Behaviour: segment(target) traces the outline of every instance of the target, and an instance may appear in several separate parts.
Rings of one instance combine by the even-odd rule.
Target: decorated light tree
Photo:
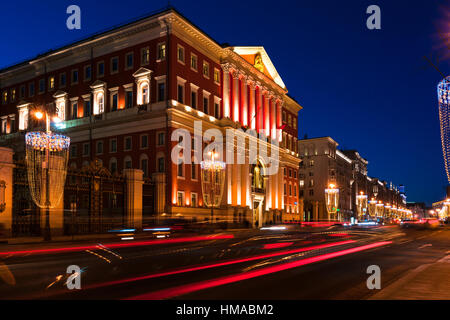
[[[338,209],[339,202],[339,190],[334,184],[330,184],[328,188],[325,189],[325,200],[327,211],[332,221],[333,220],[337,220],[338,218],[339,207]]]
[[[447,176],[448,181],[450,184],[450,95],[449,97],[450,89],[450,76],[448,76],[439,83],[437,88],[439,107],[439,111],[440,127],[442,148],[444,160],[445,168]]]
[[[201,178],[202,192],[205,205],[209,208],[211,208],[211,223],[213,223],[214,215],[214,208],[219,207],[222,199],[225,181],[225,171],[226,165],[224,162],[217,160],[218,154],[212,151],[208,153],[209,159],[201,162]]]
[[[358,215],[358,220],[364,220],[365,217],[367,213],[367,209],[368,201],[367,195],[364,194],[362,190],[359,195],[356,196],[357,207]]]
[[[25,137],[26,147],[26,158],[28,182],[32,198],[36,205],[40,208],[46,209],[45,225],[44,232],[44,240],[51,240],[49,217],[49,210],[58,206],[63,195],[64,187],[66,178],[70,138],[50,131],[50,118],[47,112],[45,114],[46,128],[46,132],[28,132]],[[36,119],[41,119],[45,116],[43,112],[35,112]]]

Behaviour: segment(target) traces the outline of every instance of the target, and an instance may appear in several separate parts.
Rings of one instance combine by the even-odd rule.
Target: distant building
[[[356,196],[361,193],[367,195],[369,200],[381,201],[384,205],[406,208],[406,196],[404,192],[404,186],[397,187],[390,183],[368,176],[368,161],[355,150],[339,150],[337,142],[330,137],[318,137],[320,138],[303,139],[298,141],[298,148],[299,156],[302,160],[299,169],[299,194],[303,201],[304,212],[302,218],[307,221],[312,220],[330,220],[325,201],[325,190],[331,183],[339,189],[339,213],[337,219],[346,220],[357,216],[357,203]]]

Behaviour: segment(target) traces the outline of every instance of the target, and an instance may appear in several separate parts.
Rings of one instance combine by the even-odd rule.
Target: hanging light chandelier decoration
[[[332,220],[336,220],[338,215],[339,210],[338,206],[339,202],[339,189],[335,187],[335,185],[331,183],[327,189],[325,189],[325,197],[326,207],[331,219]]]
[[[437,89],[439,106],[439,111],[440,127],[442,148],[444,160],[445,168],[447,176],[448,181],[450,184],[450,95],[449,97],[450,89],[450,76],[448,76],[440,82]]]
[[[28,181],[32,198],[36,205],[41,208],[55,208],[61,200],[65,183],[67,168],[70,140],[67,136],[49,132],[28,132],[25,137],[26,147],[26,160]]]
[[[213,222],[214,208],[219,207],[222,199],[225,181],[225,170],[226,166],[225,162],[220,161],[216,160],[217,153],[209,152],[210,159],[201,162],[201,178],[202,192],[205,205],[209,208],[211,208],[211,222]]]
[[[359,195],[356,196],[357,205],[358,215],[358,220],[364,220],[364,218],[367,214],[368,197],[361,191]]]

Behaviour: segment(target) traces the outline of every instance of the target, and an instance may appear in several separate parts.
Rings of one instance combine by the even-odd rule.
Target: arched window
[[[124,159],[124,169],[132,169],[133,165],[132,164],[132,158],[130,156],[126,156]]]
[[[144,177],[148,177],[148,156],[146,154],[142,154],[140,157],[140,159],[139,163],[140,167],[139,168],[143,171],[143,175]]]
[[[165,158],[163,153],[161,152],[159,152],[156,157],[156,171],[162,173],[166,172],[165,171]]]
[[[109,166],[110,173],[114,175],[115,174],[118,172],[117,163],[117,159],[113,157],[113,158],[110,159]]]
[[[147,82],[144,82],[141,86],[141,104],[148,104],[149,102],[149,87]]]

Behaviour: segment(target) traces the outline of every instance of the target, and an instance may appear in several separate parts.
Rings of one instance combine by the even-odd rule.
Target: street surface
[[[450,284],[448,275],[450,271],[450,229],[446,227],[430,230],[418,230],[402,229],[398,226],[352,227],[333,226],[317,228],[289,226],[281,230],[257,230],[216,232],[210,235],[180,233],[164,239],[142,238],[123,240],[80,241],[67,243],[0,245],[0,299],[228,299],[285,299],[289,300],[308,299],[450,299]],[[68,276],[66,270],[71,264],[81,267],[81,289],[68,290],[66,283]],[[370,275],[366,271],[369,265],[379,266],[381,271],[381,290],[369,290],[365,283]]]

